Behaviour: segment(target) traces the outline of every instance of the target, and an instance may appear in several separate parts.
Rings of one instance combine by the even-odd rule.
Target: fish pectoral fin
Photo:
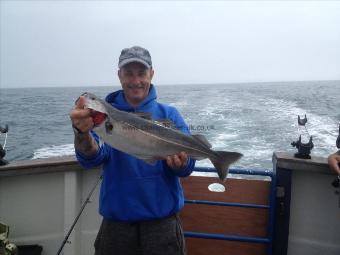
[[[147,112],[134,112],[132,113],[139,117],[144,118],[142,119],[152,120],[152,116],[151,113]]]
[[[160,119],[153,122],[155,122],[155,123],[163,126],[167,128],[176,129],[177,129],[177,128],[173,122],[171,120],[167,119]]]
[[[142,160],[151,165],[155,165],[157,161],[156,159],[152,158],[146,158],[142,159]]]
[[[156,158],[143,155],[136,155],[134,156],[138,158],[138,159],[142,160],[147,163],[151,165],[155,165],[157,161],[157,159]]]
[[[205,146],[209,147],[207,148],[212,148],[212,146],[209,141],[208,141],[204,135],[198,134],[194,134],[196,135],[192,135],[192,136],[195,140],[199,142]]]

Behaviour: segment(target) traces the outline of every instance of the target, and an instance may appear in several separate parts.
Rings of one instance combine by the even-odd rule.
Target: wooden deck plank
[[[189,177],[181,179],[181,182],[184,190],[184,194],[186,199],[200,200],[219,201],[223,202],[244,203],[250,203],[254,204],[267,205],[269,201],[270,188],[271,182],[267,181],[257,180],[229,179],[227,179],[225,183],[221,183],[225,186],[226,190],[225,192],[212,192],[207,189],[210,184],[218,182],[218,179],[214,177],[207,177],[189,176]]]
[[[180,215],[183,225],[184,231],[203,232],[216,234],[235,235],[239,235],[259,237],[266,237],[267,234],[268,210],[264,209],[246,208],[202,205],[190,204],[186,204]]]

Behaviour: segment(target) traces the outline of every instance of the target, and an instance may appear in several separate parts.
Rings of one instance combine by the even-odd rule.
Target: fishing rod
[[[91,190],[82,206],[71,227],[64,239],[57,253],[57,255],[60,255],[65,245],[68,241],[68,239],[72,232],[75,226],[83,211],[86,206],[90,201],[90,199],[94,191],[102,179],[103,177],[103,175],[100,175],[100,176]]]

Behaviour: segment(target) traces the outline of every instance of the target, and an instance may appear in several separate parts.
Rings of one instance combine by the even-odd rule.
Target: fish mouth
[[[97,111],[93,110],[91,111],[91,115],[94,125],[94,127],[96,127],[102,124],[107,118],[107,114]]]

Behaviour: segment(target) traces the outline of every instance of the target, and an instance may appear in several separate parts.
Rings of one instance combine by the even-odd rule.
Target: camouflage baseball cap
[[[145,49],[139,46],[134,46],[130,48],[126,48],[122,50],[119,58],[119,62],[118,67],[120,68],[127,64],[134,62],[138,62],[144,65],[148,68],[152,68],[152,63],[150,53]]]

